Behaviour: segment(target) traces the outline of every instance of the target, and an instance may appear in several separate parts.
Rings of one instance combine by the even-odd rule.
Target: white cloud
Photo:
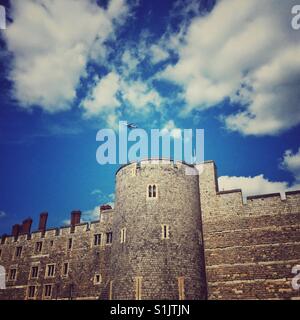
[[[82,221],[86,222],[98,220],[100,219],[100,206],[97,206],[93,208],[93,209],[82,212]],[[110,207],[114,208],[114,203],[112,202],[108,202],[105,204],[112,206]],[[109,195],[109,197],[112,197],[112,195]]]
[[[114,111],[120,104],[116,96],[120,86],[119,81],[120,81],[119,77],[116,73],[112,72],[101,79],[98,79],[90,94],[83,100],[81,104],[85,111],[85,116],[88,117],[99,115],[101,113],[109,113]]]
[[[244,134],[260,135],[267,134],[277,134],[300,123],[300,54],[299,35],[290,28],[291,15],[290,11],[294,1],[249,0],[245,1],[235,0],[224,0],[218,2],[211,13],[193,19],[184,38],[184,44],[178,46],[179,60],[174,66],[169,65],[161,76],[177,83],[183,87],[186,104],[186,113],[194,109],[204,109],[212,107],[228,96],[234,102],[240,102],[245,109],[231,116],[224,120],[228,129],[238,131]]]
[[[221,191],[235,189],[242,189],[243,193],[243,196],[257,195],[261,194],[276,193],[280,192],[283,193],[288,189],[288,182],[275,182],[271,181],[265,178],[262,174],[254,177],[235,177],[223,176],[218,178],[219,186],[219,190]]]
[[[263,176],[263,174],[257,176],[251,177],[222,176],[218,178],[219,188],[220,191],[223,191],[235,189],[242,189],[244,199],[246,196],[266,194],[273,193],[281,193],[283,198],[286,191],[300,190],[300,183],[295,183],[290,186],[288,182],[271,181]]]
[[[126,15],[128,12],[128,8],[125,0],[114,0],[110,2],[108,8],[108,14],[110,18],[115,19],[118,24],[123,23],[124,23],[124,19],[126,19]]]
[[[89,221],[99,220],[100,216],[100,208],[101,207],[97,206],[93,208],[94,209],[83,211],[82,214],[82,220],[86,222]]]
[[[100,219],[100,206],[97,206],[92,209],[83,211],[81,215],[81,220],[82,222],[86,222],[95,221]],[[65,225],[67,226],[71,224],[70,218],[62,221],[63,225]]]
[[[101,190],[100,189],[96,189],[92,191],[91,194],[92,195],[102,195],[103,194]]]
[[[113,71],[101,79],[97,79],[95,85],[85,99],[81,102],[81,106],[85,111],[85,117],[88,118],[97,116],[101,116],[111,128],[116,129],[118,128],[118,121],[120,113],[119,107],[121,107],[121,101],[124,101],[127,105],[127,112],[134,114],[149,113],[152,109],[159,110],[162,103],[162,99],[159,94],[155,89],[145,82],[138,80],[137,81],[121,79],[122,76]]]
[[[0,219],[6,217],[7,215],[4,211],[0,211]]]
[[[17,0],[12,2],[11,15],[13,19],[13,23],[9,25],[4,35],[9,50],[13,55],[13,63],[10,77],[14,84],[14,96],[25,109],[37,105],[49,112],[55,112],[61,110],[68,109],[76,94],[76,89],[81,76],[85,75],[85,68],[90,55],[93,51],[93,46],[104,46],[103,42],[113,35],[115,28],[115,22],[120,18],[124,19],[128,8],[123,0],[111,0],[107,10],[100,8],[95,1],[55,0],[27,1]]]
[[[284,155],[283,160],[281,164],[281,166],[292,173],[296,181],[300,183],[300,148],[299,148],[297,153],[293,154],[292,150],[287,150]]]
[[[91,192],[91,195],[95,196],[103,203],[107,203],[109,204],[114,202],[115,200],[115,193],[113,193],[106,195],[103,191],[99,189],[96,189]]]
[[[71,220],[69,219],[65,219],[67,220],[63,220],[62,223],[63,225],[67,226],[71,224]]]
[[[298,152],[294,154],[291,150],[287,150],[284,154],[283,158],[281,162],[280,167],[292,173],[294,180],[293,184],[283,181],[271,181],[263,176],[263,174],[258,175],[253,177],[249,177],[223,176],[218,178],[219,186],[220,191],[226,190],[237,189],[242,189],[244,197],[252,195],[266,194],[271,193],[276,193],[280,192],[282,194],[287,191],[300,190],[300,147]]]
[[[108,195],[108,197],[113,203],[115,200],[115,193],[112,193]]]
[[[245,94],[247,100],[250,99],[249,107],[244,111],[232,116],[229,116],[226,120],[227,127],[233,130],[239,131],[245,134],[250,134],[259,135],[271,133],[279,133],[300,123],[300,46],[297,48],[289,48],[280,54],[267,64],[258,69],[253,75],[251,82],[251,88],[243,90],[240,101],[243,102]]]
[[[161,106],[162,100],[158,92],[153,88],[152,88],[147,84],[143,82],[139,81],[130,81],[126,82],[124,81],[121,88],[122,94],[123,99],[129,103],[131,107],[129,111],[133,113],[142,113],[151,111],[151,105],[157,109]]]
[[[122,72],[122,75],[127,77],[131,75],[131,74],[135,72],[137,67],[140,62],[131,51],[127,49],[124,52],[121,59],[122,63],[123,64],[121,68]]]
[[[169,58],[169,53],[164,49],[160,46],[153,44],[150,48],[150,52],[151,62],[154,64],[156,64],[160,62],[164,61]]]
[[[166,122],[162,130],[163,134],[171,133],[170,134],[172,138],[178,139],[182,137],[181,133],[181,129],[177,128],[173,120],[170,120]]]

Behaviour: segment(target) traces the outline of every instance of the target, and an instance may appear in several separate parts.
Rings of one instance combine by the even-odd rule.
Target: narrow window
[[[121,243],[125,243],[126,241],[126,228],[122,228],[121,231]]]
[[[52,239],[50,242],[50,246],[52,247],[54,243],[54,241]]]
[[[13,268],[14,269],[10,269],[9,278],[9,280],[13,281],[16,280],[17,269]]]
[[[34,298],[35,297],[36,287],[34,286],[29,286],[28,291],[28,298]]]
[[[151,198],[152,196],[152,187],[150,184],[148,187],[148,197]]]
[[[169,239],[169,225],[164,224],[163,226],[162,224],[162,239]]]
[[[156,185],[153,185],[153,198],[156,198]]]
[[[20,246],[16,248],[16,257],[21,257],[22,251],[22,247]]]
[[[178,277],[178,284],[179,296],[179,300],[185,300],[185,292],[184,281],[184,277]]]
[[[113,281],[110,281],[109,290],[109,300],[112,300],[113,298]]]
[[[69,271],[69,263],[64,263],[63,266],[63,276],[67,276]]]
[[[112,242],[112,232],[108,232],[107,234],[106,232],[106,244],[111,244]]]
[[[55,265],[53,264],[49,265],[47,265],[46,273],[46,277],[54,277],[55,273]]]
[[[38,274],[39,268],[38,266],[33,266],[31,269],[31,277],[32,279],[37,278],[38,278]]]
[[[51,298],[52,294],[52,285],[45,285],[44,290],[44,297],[47,298]]]
[[[135,291],[135,296],[136,300],[141,300],[142,296],[142,277],[135,277],[135,284],[136,288]]]
[[[0,260],[2,256],[2,249],[0,249]]]
[[[94,284],[97,285],[101,284],[102,280],[102,278],[100,274],[96,274],[94,278]]]
[[[101,234],[95,234],[94,237],[94,245],[97,246],[101,245]]]
[[[73,239],[71,238],[69,238],[68,243],[68,249],[71,250],[72,248],[73,243]]]
[[[40,253],[42,250],[42,242],[37,242],[35,247],[35,251],[36,253]]]

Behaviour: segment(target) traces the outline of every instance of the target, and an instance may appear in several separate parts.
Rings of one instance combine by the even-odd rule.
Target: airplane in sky
[[[126,123],[125,125],[130,129],[135,129],[139,127],[137,125],[133,123],[128,123],[130,124]]]

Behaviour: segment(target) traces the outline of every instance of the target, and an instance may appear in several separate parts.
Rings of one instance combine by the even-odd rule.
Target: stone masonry
[[[300,263],[300,191],[286,192],[286,199],[281,199],[280,194],[272,194],[248,197],[244,203],[241,190],[218,191],[216,166],[213,161],[204,162],[201,175],[186,175],[186,170],[196,170],[196,168],[183,163],[166,160],[147,160],[121,167],[116,174],[116,201],[114,209],[107,205],[100,208],[98,221],[81,224],[80,211],[72,211],[70,226],[52,229],[46,229],[48,213],[41,213],[38,231],[31,232],[31,218],[24,220],[22,225],[13,225],[11,235],[3,235],[0,241],[0,264],[6,269],[6,289],[0,291],[0,299],[138,299],[172,299],[176,300],[225,299],[300,299],[300,291],[292,288],[292,268]]]

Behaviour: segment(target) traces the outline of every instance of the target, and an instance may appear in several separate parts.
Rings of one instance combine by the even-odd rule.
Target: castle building
[[[114,209],[107,205],[100,208],[99,221],[81,223],[81,211],[72,211],[70,226],[52,229],[46,229],[48,213],[41,213],[38,231],[31,232],[32,219],[28,218],[20,225],[13,226],[11,235],[1,236],[0,253],[0,264],[6,269],[6,289],[0,291],[0,299],[102,299],[106,300],[133,299],[137,300],[156,299],[190,300],[215,299],[300,299],[300,291],[293,287],[293,267],[300,264],[300,191],[286,192],[284,200],[279,193],[247,197],[244,202],[241,190],[218,191],[216,167],[213,161],[206,161],[202,174],[186,174],[187,170],[198,170],[192,166],[184,163],[167,160],[147,160],[122,166],[116,173],[116,200]]]

